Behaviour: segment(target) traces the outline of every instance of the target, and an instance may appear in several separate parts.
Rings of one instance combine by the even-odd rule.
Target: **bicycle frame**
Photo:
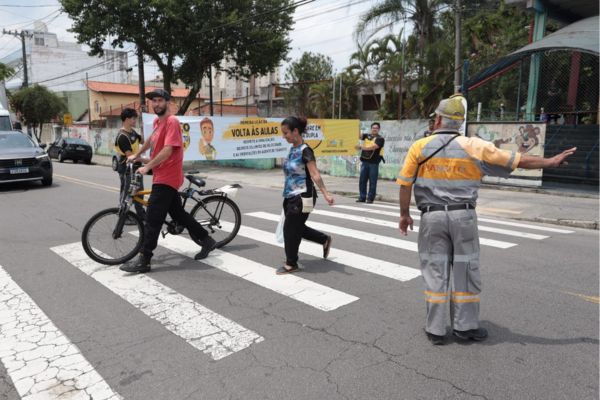
[[[187,187],[179,193],[183,200],[182,205],[185,209],[188,199],[192,199],[204,209],[211,219],[208,223],[209,227],[219,223],[224,204],[220,204],[213,214],[206,208],[203,201],[203,197],[212,196],[219,196],[235,198],[237,191],[243,186],[236,184],[226,185],[216,189],[211,189],[199,190],[192,187],[192,181],[188,179],[189,182]],[[140,203],[147,208],[149,201],[145,199],[145,195],[151,195],[152,189],[147,189],[139,191],[136,189],[140,186],[139,180],[143,179],[143,176],[134,172],[133,168],[133,164],[129,164],[127,172],[131,178],[127,196],[122,207],[126,205],[127,211],[134,202]],[[167,230],[162,232],[164,238],[168,233],[177,234],[182,232],[184,228],[172,220],[165,220],[164,222],[167,226]],[[200,171],[189,171],[188,174],[196,174]]]

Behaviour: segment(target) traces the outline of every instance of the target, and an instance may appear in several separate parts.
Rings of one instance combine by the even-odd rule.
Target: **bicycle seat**
[[[198,186],[199,187],[204,187],[206,184],[206,182],[202,179],[196,176],[189,174],[185,176],[190,182]]]

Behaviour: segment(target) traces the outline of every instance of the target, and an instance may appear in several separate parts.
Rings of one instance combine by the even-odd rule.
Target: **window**
[[[95,101],[95,112],[98,113],[99,113],[100,110],[99,103],[98,101]]]
[[[42,37],[35,37],[34,40],[34,44],[38,46],[44,46],[45,44],[44,38]]]
[[[381,95],[379,94],[374,95],[368,94],[370,95],[362,95],[362,110],[365,111],[377,111],[379,108],[380,103],[381,105]]]

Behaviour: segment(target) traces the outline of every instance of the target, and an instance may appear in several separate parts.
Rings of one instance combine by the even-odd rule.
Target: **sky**
[[[294,28],[290,35],[292,48],[287,56],[293,60],[299,58],[304,51],[308,51],[325,54],[332,57],[335,71],[340,71],[349,65],[349,57],[357,49],[353,34],[361,14],[377,3],[377,0],[317,0],[309,4],[298,7],[294,15],[295,23]],[[72,23],[68,16],[60,12],[60,5],[58,0],[0,0],[0,26],[6,30],[33,29],[35,20],[41,20],[46,23],[49,31],[57,34],[60,41],[75,42],[75,37],[68,30]],[[0,37],[0,59],[22,48],[19,39],[7,33],[3,33]],[[150,63],[145,66],[146,80],[159,74],[158,68]],[[130,66],[136,65],[137,59],[132,56],[129,61]],[[283,61],[281,71],[282,77],[288,63]],[[133,49],[134,45],[125,45],[126,50]]]

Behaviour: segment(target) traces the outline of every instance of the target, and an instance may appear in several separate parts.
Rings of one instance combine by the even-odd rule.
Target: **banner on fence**
[[[472,123],[468,125],[468,130],[469,136],[475,136],[495,144],[498,148],[517,152],[529,155],[543,157],[546,132],[546,123],[523,123],[519,122],[507,123],[491,123]],[[498,183],[506,183],[530,186],[541,186],[542,180],[542,169],[527,170],[518,168],[512,173],[510,178],[506,179],[490,177],[485,177],[483,182]]]
[[[238,117],[178,116],[184,140],[184,161],[272,158],[286,157],[290,146],[282,136],[281,127],[282,118]],[[355,153],[354,145],[356,144],[359,131],[359,120],[344,120],[310,119],[304,136],[306,143],[310,145],[318,156],[350,155]],[[152,132],[152,125],[155,115],[151,114],[143,114],[144,132]]]

